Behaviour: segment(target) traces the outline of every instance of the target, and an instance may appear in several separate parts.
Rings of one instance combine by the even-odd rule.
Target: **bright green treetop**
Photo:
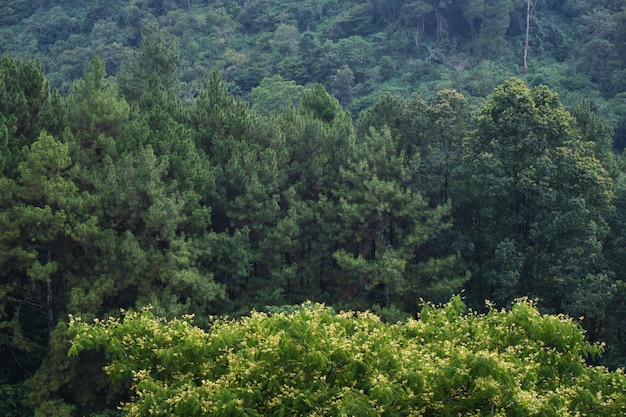
[[[195,327],[188,318],[169,321],[155,317],[149,310],[126,313],[122,319],[96,320],[90,324],[71,317],[70,332],[73,337],[70,355],[78,355],[81,351],[103,348],[110,360],[106,370],[112,380],[132,379],[133,398],[122,406],[128,416],[285,416],[334,416],[343,415],[366,416],[577,416],[581,415],[616,416],[626,412],[626,378],[622,371],[609,372],[604,368],[586,365],[585,357],[598,355],[602,349],[585,341],[583,330],[570,319],[563,316],[541,315],[532,303],[524,300],[516,302],[509,311],[491,309],[486,315],[468,312],[458,296],[442,307],[425,305],[419,320],[387,325],[372,313],[336,312],[322,305],[309,303],[272,314],[254,312],[241,320],[216,319],[208,331]]]

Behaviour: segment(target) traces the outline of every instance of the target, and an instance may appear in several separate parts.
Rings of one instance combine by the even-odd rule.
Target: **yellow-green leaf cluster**
[[[610,372],[604,368],[587,365],[584,358],[601,353],[602,347],[585,342],[583,330],[568,317],[540,314],[532,302],[520,299],[509,311],[492,309],[486,314],[468,313],[460,298],[456,297],[443,306],[425,305],[418,320],[388,325],[370,312],[336,312],[320,304],[306,303],[295,309],[271,314],[255,312],[241,319],[215,319],[207,331],[193,325],[190,317],[168,321],[154,316],[149,309],[125,313],[124,317],[86,323],[77,318],[70,318],[71,356],[86,350],[103,348],[111,360],[106,370],[112,379],[132,376],[134,397],[122,407],[129,416],[277,415],[432,416],[488,415],[507,416],[576,416],[580,415],[617,416],[626,412],[626,379],[622,371]]]

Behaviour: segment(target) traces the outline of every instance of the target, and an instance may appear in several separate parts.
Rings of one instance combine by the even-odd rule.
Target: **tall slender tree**
[[[87,267],[88,254],[99,231],[94,213],[98,203],[93,195],[79,190],[75,182],[79,169],[69,157],[69,146],[42,132],[37,140],[24,149],[24,160],[18,165],[18,177],[14,180],[3,176],[0,180],[0,267],[0,291],[2,295],[0,306],[0,345],[16,363],[4,369],[11,369],[16,366],[28,378],[50,352],[62,347],[52,338],[58,323],[68,313],[68,302],[73,288],[80,284]],[[58,389],[58,384],[44,389],[49,393]]]
[[[528,73],[528,56],[530,45],[530,34],[531,20],[531,16],[539,0],[527,0],[526,19],[525,34],[524,51],[523,55],[524,71],[525,74]]]

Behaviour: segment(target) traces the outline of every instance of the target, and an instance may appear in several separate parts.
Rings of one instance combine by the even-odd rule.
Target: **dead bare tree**
[[[524,73],[527,74],[528,72],[528,55],[529,47],[530,25],[530,18],[537,4],[538,0],[534,0],[534,3],[532,0],[528,0],[527,3],[526,26],[525,42],[524,49],[524,57],[523,55],[524,63]]]

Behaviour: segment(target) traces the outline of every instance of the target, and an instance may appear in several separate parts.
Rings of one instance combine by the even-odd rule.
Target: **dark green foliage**
[[[117,85],[110,82],[105,76],[104,62],[94,56],[85,73],[84,78],[75,82],[67,99],[68,123],[72,137],[71,141],[76,160],[87,169],[93,168],[93,164],[99,162],[107,155],[115,152],[114,137],[118,136],[124,123],[128,120],[130,108],[126,102],[118,97]]]
[[[310,82],[320,82],[344,105],[356,112],[371,104],[371,94],[378,96],[391,91],[406,95],[419,89],[428,97],[437,91],[452,88],[477,98],[484,98],[498,82],[525,72],[522,65],[527,2],[506,0],[468,0],[453,2],[448,0],[382,1],[313,1],[251,0],[244,3],[213,0],[207,2],[138,0],[128,4],[121,2],[85,2],[29,3],[17,0],[3,2],[7,24],[0,28],[4,41],[0,52],[8,51],[21,56],[28,54],[41,57],[53,86],[66,93],[96,52],[105,62],[107,73],[121,76],[120,91],[136,97],[144,82],[138,78],[137,66],[171,75],[176,82],[179,75],[186,95],[197,94],[202,76],[209,71],[218,68],[231,90],[245,97],[265,78],[278,74],[303,85]],[[528,81],[542,79],[557,91],[591,96],[598,90],[607,99],[624,91],[622,22],[626,13],[622,2],[591,3],[550,1],[535,1],[530,20],[529,44],[531,61]],[[180,72],[171,72],[171,57],[178,55]],[[563,93],[565,104],[573,106],[578,100]],[[485,61],[496,71],[485,72]],[[545,72],[557,75],[546,80]],[[161,37],[160,42],[145,41]]]
[[[419,148],[421,153],[421,159],[420,170],[422,179],[419,187],[427,197],[431,204],[443,204],[458,198],[454,195],[455,189],[462,180],[456,168],[460,165],[462,154],[462,142],[469,129],[470,121],[470,109],[464,97],[456,91],[450,90],[445,90],[437,93],[431,100],[424,112],[423,143]],[[410,114],[406,117],[411,121],[416,120],[415,116]],[[420,129],[416,126],[411,126],[412,129]]]
[[[44,77],[44,70],[40,63],[30,60],[23,60],[14,58],[9,55],[4,55],[0,60],[0,147],[4,147],[0,160],[0,169],[9,176],[14,176],[18,165],[22,158],[21,152],[23,147],[29,145],[35,141],[43,129],[51,133],[57,133],[63,127],[62,99],[55,93],[51,93],[48,81]]]
[[[510,13],[513,7],[513,2],[510,0],[469,0],[464,8],[463,16],[472,29],[472,42],[475,56],[486,56],[489,60],[504,46],[506,42],[504,38],[510,23]]]
[[[11,25],[17,23],[21,18],[25,17],[25,15],[28,11],[27,2],[24,0],[0,0],[0,26],[5,25]]]
[[[176,90],[179,76],[178,61],[180,53],[177,39],[161,30],[155,21],[143,21],[141,31],[141,42],[138,51],[126,56],[118,75],[118,80],[120,91],[124,97],[130,101],[136,101],[149,86],[150,77],[156,77],[166,89],[172,91]]]
[[[237,99],[228,93],[226,86],[217,72],[212,72],[207,78],[205,87],[200,91],[190,118],[196,132],[196,142],[218,166],[225,164],[230,156],[229,145],[236,140],[249,141],[251,134],[252,115],[248,115],[248,105],[243,101]]]
[[[574,128],[574,120],[564,111],[556,95],[543,86],[530,90],[519,80],[513,79],[499,87],[481,109],[476,120],[476,129],[467,140],[465,160],[462,164],[466,181],[458,215],[476,246],[474,258],[478,268],[473,278],[472,289],[478,295],[504,301],[523,293],[539,297],[546,306],[573,314],[595,314],[590,304],[585,309],[579,295],[586,293],[591,297],[606,271],[601,248],[608,231],[607,219],[612,210],[612,180],[596,156],[596,145],[583,139]]]
[[[613,152],[612,133],[621,138],[619,121],[625,112],[619,52],[623,45],[615,23],[624,17],[618,4],[603,3],[601,11],[581,3],[567,12],[579,17],[579,29],[564,21],[565,5],[541,3],[545,12],[533,15],[536,66],[526,80],[533,86],[547,81],[573,106],[569,115],[556,94],[545,86],[527,87],[521,80],[509,78],[484,101],[494,86],[519,69],[516,52],[505,47],[520,44],[520,5],[509,1],[292,2],[288,6],[276,0],[237,2],[138,2],[105,16],[104,3],[77,2],[74,9],[43,6],[27,18],[29,12],[19,9],[31,29],[6,37],[8,45],[35,43],[35,31],[51,55],[41,55],[55,85],[63,85],[66,99],[50,90],[41,64],[5,55],[0,62],[0,373],[9,399],[4,403],[14,414],[27,403],[38,415],[87,415],[114,408],[130,379],[110,385],[100,369],[107,357],[67,358],[66,313],[79,313],[85,317],[116,315],[119,308],[136,309],[151,304],[160,317],[195,314],[201,327],[210,325],[210,314],[244,315],[252,308],[299,303],[309,298],[361,310],[372,308],[392,320],[417,313],[420,298],[441,301],[464,288],[472,305],[480,309],[486,296],[501,305],[523,295],[535,297],[540,308],[581,318],[590,341],[607,341],[607,364],[624,364],[624,160]],[[605,45],[607,61],[568,58],[568,42],[584,38],[578,46],[594,59],[594,45]],[[370,404],[356,392],[347,400],[345,413],[365,414]],[[560,48],[565,52],[557,66],[547,55]],[[439,382],[455,384],[454,375],[444,373]],[[394,394],[378,391],[385,402]],[[90,8],[89,18],[82,19],[83,8]],[[124,53],[128,56],[114,79]]]
[[[0,307],[2,348],[11,352],[27,377],[36,370],[42,372],[41,361],[48,361],[49,355],[62,353],[62,343],[53,337],[57,324],[68,311],[67,306],[73,288],[80,284],[80,277],[75,274],[83,274],[90,270],[81,255],[92,246],[92,239],[97,232],[96,219],[91,213],[98,201],[91,195],[80,191],[75,182],[78,170],[69,155],[68,147],[43,131],[37,140],[23,150],[24,156],[18,167],[17,179],[2,177],[1,185],[2,193],[0,224],[2,232],[0,240],[2,272],[1,277],[3,298]],[[48,393],[56,393],[61,383],[51,382],[41,389],[29,386],[29,397],[38,396],[43,402],[49,399]],[[50,375],[58,375],[62,379],[64,373],[57,367]],[[36,400],[30,404],[35,408],[41,404]]]
[[[118,136],[121,124],[127,120],[129,110],[128,105],[118,98],[117,87],[105,78],[106,74],[104,64],[97,56],[91,60],[83,79],[75,83],[68,99],[69,114],[68,121],[74,130],[78,131],[87,136],[83,140],[83,147],[88,147],[99,135]]]
[[[0,402],[0,412],[3,416],[10,417],[26,417],[31,415],[30,410],[22,403],[26,394],[26,391],[23,384],[11,384],[4,382],[0,386],[0,398],[3,398]]]
[[[450,206],[443,205],[428,209],[428,204],[416,190],[410,188],[415,181],[417,161],[400,148],[398,139],[392,137],[389,129],[383,128],[380,132],[372,128],[368,134],[358,137],[350,144],[347,164],[340,174],[340,186],[333,191],[338,201],[336,210],[342,225],[342,231],[339,235],[340,248],[333,255],[341,272],[337,291],[349,298],[358,298],[361,294],[373,296],[375,301],[388,309],[392,303],[410,312],[418,298],[438,299],[460,288],[464,280],[464,273],[455,274],[456,255],[440,258],[434,254],[427,259],[421,259],[420,252],[428,250],[428,241],[450,225],[445,221]]]

